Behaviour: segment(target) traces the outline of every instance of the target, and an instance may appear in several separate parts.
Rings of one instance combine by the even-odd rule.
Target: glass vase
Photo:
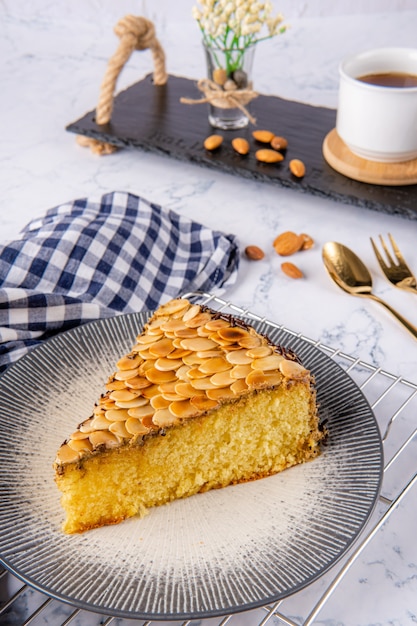
[[[204,45],[207,65],[208,78],[214,85],[210,93],[208,118],[211,125],[216,128],[227,130],[240,129],[246,127],[250,121],[247,114],[249,108],[249,103],[252,98],[250,94],[253,88],[252,75],[255,46],[251,46],[245,49],[236,48],[230,49],[222,49]],[[235,103],[239,103],[240,107]]]

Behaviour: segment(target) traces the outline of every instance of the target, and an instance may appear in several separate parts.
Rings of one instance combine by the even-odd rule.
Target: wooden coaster
[[[417,183],[417,159],[396,163],[387,163],[371,161],[357,156],[350,150],[339,136],[335,128],[325,136],[322,148],[324,158],[331,167],[340,173],[354,180],[377,185],[393,186],[412,185]]]

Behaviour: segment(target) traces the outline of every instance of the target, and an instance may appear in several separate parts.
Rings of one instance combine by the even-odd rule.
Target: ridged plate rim
[[[269,478],[203,494],[154,509],[143,520],[131,519],[118,525],[73,536],[64,536],[59,527],[62,515],[52,469],[55,450],[81,419],[73,418],[71,413],[83,410],[87,401],[93,403],[118,357],[133,346],[134,338],[150,315],[146,312],[123,315],[91,322],[50,339],[13,364],[0,378],[0,560],[13,574],[40,591],[77,607],[121,618],[162,620],[212,617],[256,608],[289,596],[318,579],[344,555],[361,532],[375,507],[382,481],[383,455],[379,429],[369,402],[347,372],[314,345],[267,322],[247,321],[275,341],[295,351],[315,375],[321,416],[331,432],[321,458]],[[77,399],[80,375],[86,387]],[[55,399],[46,398],[51,389],[59,389]]]

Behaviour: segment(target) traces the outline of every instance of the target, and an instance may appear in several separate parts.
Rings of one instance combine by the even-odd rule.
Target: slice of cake
[[[148,321],[130,353],[120,359],[90,417],[79,425],[58,451],[54,465],[56,482],[63,495],[61,501],[67,515],[63,526],[64,532],[73,533],[118,522],[138,514],[143,516],[148,508],[212,489],[268,476],[318,456],[323,433],[318,421],[315,392],[311,375],[299,362],[295,355],[276,345],[242,321],[183,299],[175,299],[160,307]]]

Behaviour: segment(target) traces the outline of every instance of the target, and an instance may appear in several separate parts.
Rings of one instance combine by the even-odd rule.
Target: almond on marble
[[[256,261],[261,260],[264,258],[265,254],[262,249],[255,245],[250,245],[245,248],[245,254],[248,259]]]
[[[304,276],[303,272],[294,264],[290,262],[285,262],[281,264],[281,268],[284,273],[289,277],[293,279],[297,279],[305,277]]]
[[[299,235],[292,231],[285,231],[276,237],[273,242],[273,246],[276,252],[281,256],[289,256],[299,251],[302,247],[304,239]]]

